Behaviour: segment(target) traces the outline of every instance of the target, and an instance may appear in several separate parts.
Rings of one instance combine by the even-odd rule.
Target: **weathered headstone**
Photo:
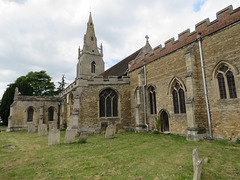
[[[88,134],[87,132],[82,132],[80,135],[78,142],[81,143],[86,143],[87,142]]]
[[[50,124],[49,125],[49,130],[52,129],[57,129],[57,124],[56,123],[52,123]]]
[[[46,136],[47,134],[47,124],[39,124],[38,127],[38,135],[41,136]]]
[[[53,128],[54,129],[49,129],[48,141],[48,145],[51,145],[60,144],[60,130]]]
[[[29,124],[28,127],[28,133],[34,133],[36,130],[36,126],[33,124]]]
[[[63,142],[68,143],[74,143],[75,142],[75,138],[77,131],[76,133],[77,129],[67,129],[66,132],[65,137],[65,141]]]
[[[106,139],[110,139],[115,137],[115,128],[116,130],[115,126],[109,126],[106,128],[106,132],[105,137]]]
[[[200,180],[201,173],[202,167],[202,161],[203,163],[202,159],[199,159],[198,152],[198,150],[196,149],[194,149],[192,155],[193,159],[193,163],[194,171],[193,180]]]

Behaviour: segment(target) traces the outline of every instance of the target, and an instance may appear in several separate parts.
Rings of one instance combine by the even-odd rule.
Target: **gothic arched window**
[[[100,117],[114,117],[118,116],[118,97],[116,92],[110,89],[105,89],[107,90],[102,91],[99,96],[99,103]]]
[[[151,86],[148,88],[149,101],[150,107],[150,113],[153,114],[157,114],[156,101],[156,95],[155,88]]]
[[[32,106],[31,105],[28,109],[27,114],[28,112],[27,116],[28,114],[27,120],[28,122],[32,122],[33,120],[33,116],[34,110]]]
[[[48,121],[53,121],[54,119],[54,107],[49,107],[48,110]]]
[[[93,61],[91,64],[91,73],[95,73],[96,69],[96,63]]]
[[[179,83],[177,82],[173,84],[173,92],[172,90],[173,100],[174,112],[175,114],[182,113],[186,113],[185,98],[184,91],[182,85]]]
[[[220,97],[221,99],[225,99],[229,97],[230,98],[237,98],[237,95],[235,83],[234,76],[230,68],[226,65],[223,65],[219,68],[217,76],[219,91]]]

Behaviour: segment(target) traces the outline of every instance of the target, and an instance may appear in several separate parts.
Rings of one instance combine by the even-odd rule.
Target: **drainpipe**
[[[203,59],[202,49],[201,38],[201,34],[198,34],[197,37],[199,44],[199,49],[200,55],[201,65],[202,71],[203,83],[204,87],[205,99],[207,111],[208,120],[209,130],[210,139],[213,139],[212,133],[211,118],[210,113],[208,100],[208,96],[206,84],[205,72],[204,68]]]
[[[147,128],[147,133],[148,131],[147,116],[146,111],[146,96],[145,91],[147,83],[146,78],[146,60],[144,63],[144,79],[143,92],[144,106],[144,122]]]

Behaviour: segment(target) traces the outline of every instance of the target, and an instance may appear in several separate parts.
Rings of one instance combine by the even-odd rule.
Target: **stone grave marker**
[[[53,128],[54,129],[49,129],[48,141],[48,145],[51,145],[60,144],[60,130]]]
[[[46,136],[47,134],[47,124],[39,124],[38,127],[38,135],[41,136]]]
[[[106,128],[106,132],[105,137],[106,139],[110,139],[115,137],[115,126],[111,126],[113,125],[109,126]]]
[[[202,169],[202,161],[203,163],[202,159],[199,159],[198,152],[198,150],[196,149],[194,149],[192,155],[193,159],[193,163],[194,171],[193,180],[200,180],[201,173]]]
[[[80,136],[78,142],[81,143],[86,143],[87,142],[88,134],[87,132],[83,132],[79,134],[81,135]]]
[[[29,124],[28,127],[28,133],[32,133],[36,132],[36,126],[33,124]]]
[[[63,142],[68,143],[74,143],[75,142],[76,132],[77,134],[77,129],[67,129],[66,132],[65,137],[65,141]]]

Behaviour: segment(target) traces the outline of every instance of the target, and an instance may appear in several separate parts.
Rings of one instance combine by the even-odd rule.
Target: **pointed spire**
[[[91,13],[90,11],[89,20],[87,24],[87,31],[84,37],[84,44],[82,53],[88,53],[96,55],[100,55],[97,47],[97,39],[95,35],[94,26]]]
[[[92,17],[91,12],[90,12],[88,24],[91,25],[93,25]]]

